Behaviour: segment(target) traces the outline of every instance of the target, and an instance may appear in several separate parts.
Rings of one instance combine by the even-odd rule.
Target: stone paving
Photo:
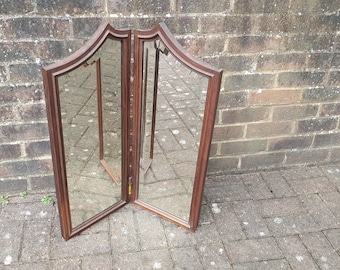
[[[67,242],[61,236],[56,204],[43,205],[40,200],[44,194],[29,194],[24,200],[17,197],[10,198],[9,204],[0,207],[0,237],[1,241],[0,256],[0,269],[163,269],[231,269],[235,270],[254,269],[339,269],[340,263],[340,164],[328,165],[273,171],[211,177],[206,182],[199,226],[194,234],[134,205],[128,205]]]

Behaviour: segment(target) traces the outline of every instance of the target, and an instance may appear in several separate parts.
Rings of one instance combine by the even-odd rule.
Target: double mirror
[[[128,203],[132,202],[192,231],[197,227],[218,96],[222,72],[193,58],[180,46],[163,23],[149,31],[135,30],[134,35],[133,67],[131,64],[131,30],[116,30],[106,23],[102,23],[91,39],[77,52],[61,61],[43,68],[43,75],[51,143],[51,147],[62,235],[67,240]],[[130,69],[133,69],[133,83],[131,83]]]

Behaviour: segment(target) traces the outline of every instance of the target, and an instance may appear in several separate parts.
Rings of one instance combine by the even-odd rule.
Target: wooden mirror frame
[[[86,44],[73,54],[58,62],[42,68],[43,81],[45,90],[46,106],[51,146],[51,150],[59,214],[60,216],[61,232],[64,239],[67,240],[84,230],[96,222],[110,214],[129,202],[128,188],[130,156],[130,62],[131,34],[131,30],[115,30],[108,22],[103,22]],[[121,200],[94,216],[74,228],[72,228],[66,169],[61,112],[59,94],[58,77],[63,75],[81,66],[98,51],[107,39],[113,39],[121,42],[121,98],[121,109],[122,117],[121,121],[122,133],[122,147]]]
[[[134,66],[133,121],[132,176],[132,192],[130,200],[134,203],[166,219],[192,231],[196,230],[198,224],[204,185],[214,124],[221,81],[222,74],[222,70],[214,68],[193,57],[186,51],[182,47],[172,35],[164,23],[161,23],[152,30],[134,30]],[[156,40],[159,39],[172,55],[185,66],[208,79],[208,85],[200,141],[194,179],[194,184],[190,210],[189,219],[187,222],[168,212],[147,203],[139,199],[139,176],[141,133],[142,97],[143,59],[143,50],[144,42]]]

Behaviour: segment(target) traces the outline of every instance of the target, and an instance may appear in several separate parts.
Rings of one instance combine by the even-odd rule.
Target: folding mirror
[[[148,31],[134,30],[133,94],[130,90],[130,64],[131,32],[126,30],[122,31],[115,30],[108,23],[102,23],[92,38],[77,52],[61,61],[43,68],[43,74],[56,188],[62,235],[66,240],[79,233],[104,217],[120,208],[130,201],[192,231],[197,227],[219,91],[222,71],[211,67],[192,57],[181,47],[163,23]],[[133,109],[129,110],[132,99]],[[130,126],[130,116],[134,120]]]
[[[92,38],[79,50],[69,57],[59,62],[43,68],[43,72],[51,145],[53,163],[62,234],[66,240],[85,229],[91,225],[119,208],[128,202],[129,137],[130,99],[129,91],[130,79],[130,31],[117,31],[107,24],[102,24]]]
[[[134,36],[134,86],[133,167],[132,176],[133,184],[131,201],[179,225],[194,231],[198,223],[204,183],[219,91],[222,72],[207,65],[189,55],[180,45],[171,34],[163,22],[151,31],[135,31]]]

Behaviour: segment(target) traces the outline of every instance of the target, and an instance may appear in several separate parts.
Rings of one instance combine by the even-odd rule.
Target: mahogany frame
[[[222,75],[222,70],[214,68],[207,64],[193,57],[186,51],[182,47],[173,36],[163,22],[151,30],[134,30],[134,68],[133,121],[132,184],[132,192],[130,201],[166,219],[192,231],[196,230],[198,224],[204,185],[208,161],[211,142],[215,118]],[[139,199],[139,171],[140,159],[141,127],[142,98],[143,50],[144,42],[156,40],[160,39],[168,50],[176,59],[184,65],[205,77],[208,79],[208,86],[199,148],[194,179],[194,184],[189,218],[188,222],[167,212]]]
[[[42,68],[43,81],[45,90],[46,106],[51,146],[51,150],[61,228],[61,233],[64,239],[67,240],[83,231],[98,221],[122,207],[130,201],[166,219],[192,231],[196,230],[198,223],[210,148],[222,75],[222,70],[213,67],[193,57],[181,47],[164,23],[161,23],[151,30],[134,30],[134,36],[133,91],[132,130],[130,124],[130,109],[131,95],[130,91],[131,47],[131,30],[115,30],[108,22],[103,22],[86,44],[73,54],[58,62]],[[199,147],[195,173],[189,220],[185,221],[167,212],[139,199],[139,176],[141,132],[142,103],[143,51],[144,42],[156,40],[160,39],[167,49],[179,62],[208,79],[207,93]],[[121,107],[122,117],[121,121],[122,135],[122,145],[121,200],[76,227],[72,228],[65,159],[62,123],[59,94],[58,77],[63,75],[81,66],[96,53],[108,38],[120,41],[122,45],[121,66]],[[97,95],[100,95],[101,88],[98,76],[100,72],[100,59],[96,62],[97,80]],[[100,161],[106,170],[107,165],[103,159],[103,149],[100,149]],[[101,119],[101,99],[98,98],[98,118]],[[102,130],[102,123],[99,123],[99,130]],[[99,140],[103,139],[100,134]]]
[[[129,147],[130,136],[129,132],[130,126],[130,66],[131,30],[115,30],[108,22],[103,22],[86,44],[73,54],[58,62],[42,68],[43,81],[45,90],[46,106],[51,146],[51,150],[59,214],[60,215],[61,233],[64,239],[67,240],[86,229],[90,226],[128,203],[128,190],[129,168],[130,160],[129,156],[130,146]],[[59,94],[58,77],[63,75],[81,66],[96,53],[107,39],[111,39],[120,41],[122,50],[121,54],[121,103],[122,117],[121,121],[122,135],[122,168],[121,177],[122,183],[121,196],[121,200],[74,228],[72,228],[68,190],[64,148],[62,123]],[[100,63],[96,62],[97,77]],[[97,94],[99,94],[100,89],[97,89]],[[102,105],[98,103],[98,108]]]

